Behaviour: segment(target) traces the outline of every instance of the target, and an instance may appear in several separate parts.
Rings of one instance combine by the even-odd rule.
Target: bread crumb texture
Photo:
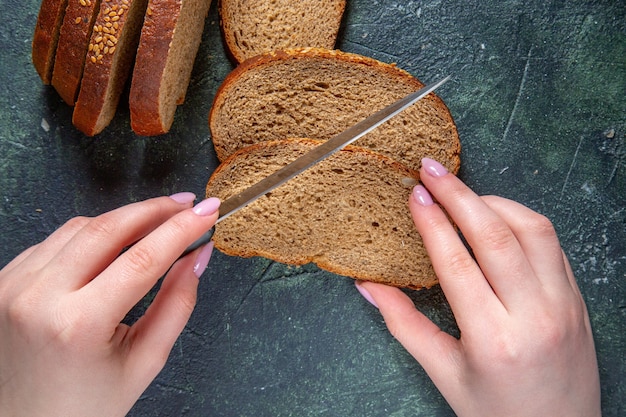
[[[234,58],[239,62],[257,55],[279,49],[314,46],[332,49],[335,45],[345,6],[345,0],[222,0],[220,4],[220,17],[226,43]]]
[[[214,238],[216,248],[228,254],[238,256],[263,256],[280,262],[299,265],[311,262],[326,270],[355,278],[379,282],[401,287],[420,288],[433,286],[437,281],[422,241],[415,228],[407,206],[410,194],[418,179],[417,173],[386,157],[357,147],[348,147],[323,161],[219,223]],[[225,199],[241,191],[284,166],[321,142],[313,140],[292,139],[288,140],[264,142],[242,149],[233,155],[214,172],[207,186],[207,195]]]
[[[292,50],[278,51],[251,59],[243,63],[227,77],[216,95],[209,122],[215,147],[219,158],[223,160],[239,149],[254,143],[291,137],[303,137],[326,140],[386,106],[423,87],[420,81],[396,66],[358,55],[318,48],[302,48]],[[460,164],[460,143],[456,127],[449,111],[441,99],[432,93],[356,142],[358,146],[377,151],[417,170],[424,156],[441,161],[451,172],[457,172]]]

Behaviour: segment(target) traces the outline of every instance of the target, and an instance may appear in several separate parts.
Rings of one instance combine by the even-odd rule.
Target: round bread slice
[[[418,182],[418,173],[382,155],[356,147],[348,146],[217,224],[213,239],[215,247],[227,254],[241,257],[262,256],[283,263],[299,265],[312,262],[329,271],[354,278],[416,289],[435,285],[437,280],[421,238],[416,230],[409,211],[408,202],[412,189]],[[212,175],[207,185],[206,194],[223,200],[254,184],[310,150],[321,142],[307,139],[292,139],[279,141],[262,142],[240,150],[222,163]]]
[[[384,107],[423,87],[422,83],[408,73],[392,65],[359,55],[316,48],[308,48],[276,52],[256,57],[245,62],[228,75],[217,93],[209,117],[209,123],[218,159],[223,160],[240,148],[262,141],[282,139],[288,137],[303,137],[325,140],[337,134]],[[442,162],[450,172],[456,173],[460,165],[460,141],[453,119],[447,107],[439,97],[431,93],[397,116],[358,140],[355,145],[373,150],[396,160],[418,171],[422,158],[429,157]]]
[[[60,33],[56,53],[51,83],[64,102],[74,107],[82,77],[86,55],[94,23],[99,11],[100,0],[72,0],[68,2]]]
[[[195,59],[201,41],[205,20],[212,0],[151,0],[148,5],[134,67],[129,100],[131,116],[131,127],[135,133],[145,136],[159,135],[168,132],[173,122],[177,105],[183,104]]]
[[[219,4],[219,10],[225,42],[232,56],[240,63],[251,57],[279,49],[302,47],[320,47],[332,49],[335,45],[345,7],[346,0],[221,0]]]
[[[73,124],[86,135],[91,136],[98,134],[110,123],[116,112],[118,103],[131,70],[135,57],[144,16],[148,0],[102,0],[99,12],[94,25],[86,56],[85,66],[78,96],[73,113]]]

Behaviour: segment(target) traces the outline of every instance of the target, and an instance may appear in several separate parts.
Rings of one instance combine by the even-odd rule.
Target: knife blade
[[[391,104],[324,142],[272,174],[239,193],[232,196],[222,202],[220,206],[218,218],[216,224],[225,219],[247,205],[278,187],[319,162],[357,140],[406,109],[450,79],[450,75],[440,80],[424,87]],[[182,257],[209,242],[216,228],[213,227],[193,243],[183,252]]]

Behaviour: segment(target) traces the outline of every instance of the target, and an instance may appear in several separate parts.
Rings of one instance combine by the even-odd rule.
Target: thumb
[[[400,289],[376,283],[357,281],[357,288],[364,297],[379,309],[390,332],[400,343],[421,365],[438,387],[440,382],[444,384],[453,380],[458,373],[456,368],[460,362],[460,342],[455,338],[444,332],[426,316],[416,309],[411,299]]]

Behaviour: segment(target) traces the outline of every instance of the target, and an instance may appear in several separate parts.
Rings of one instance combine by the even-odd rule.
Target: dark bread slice
[[[275,52],[253,58],[243,63],[228,75],[217,93],[209,117],[212,139],[219,159],[223,160],[238,149],[262,141],[282,139],[286,137],[304,137],[325,140],[346,129],[387,105],[424,86],[419,80],[394,65],[387,64],[359,55],[316,48],[308,48]],[[451,172],[457,173],[460,165],[460,143],[455,124],[449,111],[441,99],[432,93],[397,116],[355,142],[356,146],[368,148],[397,160],[412,169],[418,170],[423,156],[441,161]]]
[[[148,5],[134,67],[129,99],[132,129],[139,135],[151,136],[166,133],[172,125],[177,105],[183,104],[195,59],[200,43],[211,0],[151,0]]]
[[[86,135],[92,136],[101,132],[110,122],[115,114],[120,97],[134,61],[144,16],[148,0],[102,0],[88,48],[83,76],[73,115],[73,124]]]
[[[262,256],[284,263],[300,265],[311,262],[326,270],[355,278],[415,289],[435,285],[437,280],[421,238],[415,228],[408,207],[408,199],[419,178],[418,173],[382,155],[356,147],[346,147],[218,224],[214,236],[215,247],[229,255],[248,257]],[[224,199],[245,189],[321,143],[313,140],[292,139],[257,143],[238,151],[219,166],[208,182],[206,194]]]
[[[95,20],[98,14],[100,4],[100,0],[72,0],[68,3],[61,28],[56,51],[51,83],[63,100],[69,105],[74,106],[82,77],[86,55]]]
[[[42,0],[37,20],[33,37],[31,54],[33,64],[43,83],[47,85],[51,82],[55,56],[61,25],[62,24],[68,0]]]
[[[335,45],[345,7],[346,1],[341,0],[221,0],[219,4],[220,19],[226,45],[233,57],[240,63],[250,57],[280,49],[303,47],[319,47],[332,49]]]

